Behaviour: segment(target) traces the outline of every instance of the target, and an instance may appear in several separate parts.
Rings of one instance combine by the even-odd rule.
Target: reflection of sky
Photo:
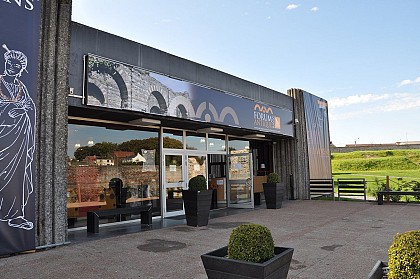
[[[68,147],[67,154],[70,158],[74,158],[74,153],[77,148],[75,146],[76,144],[80,144],[80,146],[88,146],[88,141],[92,140],[94,144],[104,142],[120,143],[136,139],[142,139],[158,137],[158,132],[154,132],[131,130],[123,130],[125,131],[107,129],[103,127],[86,126],[82,125],[68,124]]]
[[[154,73],[150,73],[150,76],[154,78],[175,92],[190,92],[190,87],[192,85],[184,81],[179,80],[165,76],[158,74]]]
[[[236,140],[232,140],[230,141],[229,142],[229,148],[235,150],[243,150],[248,149],[249,151],[249,145],[250,147],[249,141]]]

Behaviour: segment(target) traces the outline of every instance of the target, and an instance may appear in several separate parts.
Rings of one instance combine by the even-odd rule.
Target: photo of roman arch
[[[182,118],[193,118],[195,114],[188,91],[176,92],[161,82],[159,79],[166,79],[164,76],[141,69],[119,63],[99,57],[89,55],[87,58],[87,79],[85,96],[87,97],[87,105],[99,106],[117,109],[122,109]],[[180,80],[178,84],[183,84]],[[172,80],[173,83],[177,81]]]

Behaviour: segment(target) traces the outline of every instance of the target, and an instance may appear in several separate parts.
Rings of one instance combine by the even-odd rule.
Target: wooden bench
[[[364,178],[347,178],[345,179],[337,179],[338,191],[338,199],[340,200],[341,195],[342,196],[363,196],[365,201],[366,201],[366,182]]]
[[[420,191],[379,191],[378,194],[378,205],[382,205],[383,203],[383,196],[400,195],[405,195],[420,196]]]
[[[139,205],[141,206],[128,207],[116,208],[104,210],[90,211],[87,212],[87,233],[99,233],[99,217],[112,216],[117,216],[117,220],[121,222],[121,215],[130,214],[141,214],[141,224],[145,224],[150,225],[152,224],[152,205]]]
[[[326,196],[332,196],[335,201],[334,190],[334,184],[333,179],[310,179],[310,194],[311,200],[313,197]]]

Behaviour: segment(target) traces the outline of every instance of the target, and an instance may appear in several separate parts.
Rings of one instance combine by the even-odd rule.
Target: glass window
[[[191,150],[198,150],[205,151],[206,149],[206,139],[205,134],[199,134],[195,133],[187,132],[186,141],[186,149]]]
[[[250,143],[249,141],[239,140],[229,140],[229,153],[232,154],[249,153],[250,151]]]
[[[225,136],[208,135],[208,150],[211,151],[218,151],[222,152],[226,151],[226,145]]]
[[[174,149],[183,149],[183,131],[173,130],[164,130],[162,137],[163,137],[163,148]]]
[[[67,202],[69,225],[86,226],[85,215],[86,210],[108,209],[131,204],[152,203],[154,213],[160,213],[159,199],[160,195],[159,178],[159,131],[112,130],[101,127],[69,124],[68,129],[68,177]]]

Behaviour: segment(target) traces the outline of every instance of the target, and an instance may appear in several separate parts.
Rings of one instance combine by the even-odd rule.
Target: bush
[[[198,191],[205,190],[207,189],[207,185],[206,178],[202,175],[197,175],[189,180],[188,187],[189,190],[193,190]]]
[[[388,277],[389,279],[420,278],[420,231],[411,231],[401,234],[397,234],[394,238],[394,240],[388,251],[388,261],[389,272]]]
[[[369,183],[368,182],[366,191],[368,195],[375,197],[377,200],[378,196],[378,192],[386,190],[386,183],[385,183],[381,181],[376,177],[375,176],[375,180],[374,184]]]
[[[270,173],[267,178],[267,183],[279,183],[280,181],[280,176],[276,173]]]
[[[228,246],[228,258],[238,260],[240,260],[258,263],[262,263],[266,261],[274,256],[274,242],[270,230],[266,227],[261,225],[255,224],[243,224],[233,230],[230,236]]]

